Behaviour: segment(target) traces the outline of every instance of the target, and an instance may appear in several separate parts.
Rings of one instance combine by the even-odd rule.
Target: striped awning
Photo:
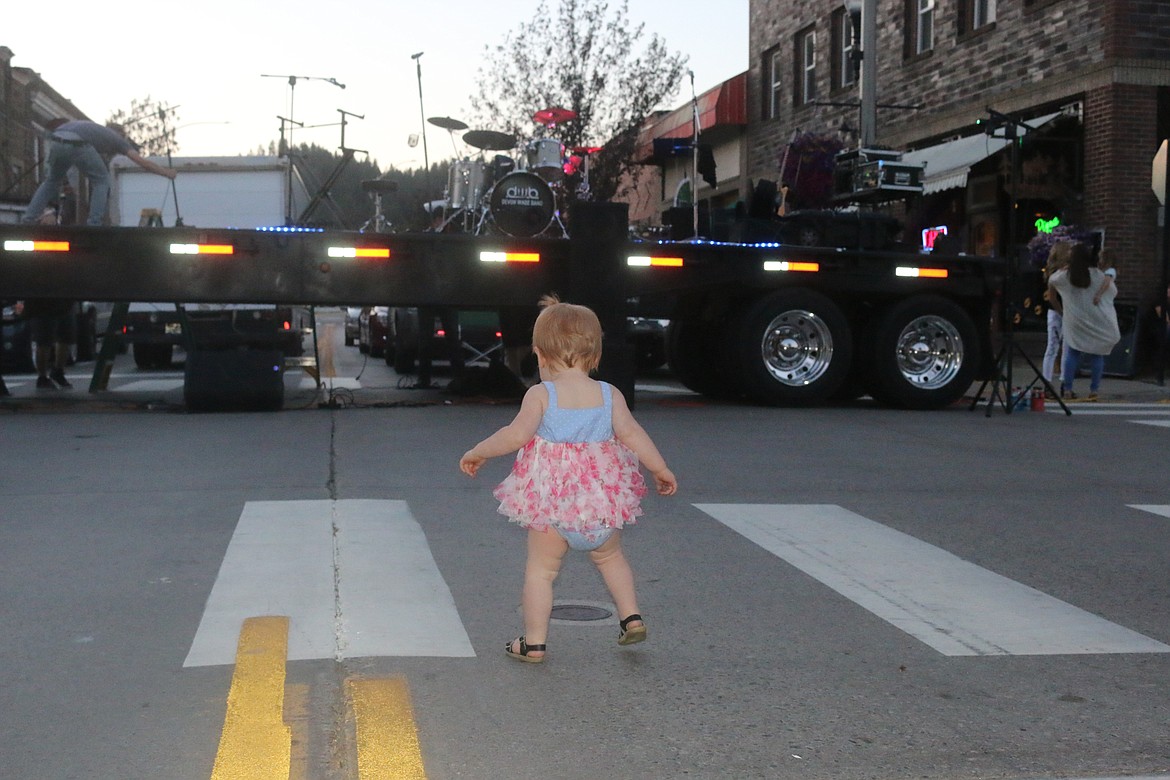
[[[965,187],[971,167],[1006,148],[1009,143],[1007,139],[980,134],[953,140],[933,146],[904,153],[902,163],[914,165],[923,164],[923,195],[954,188]],[[1026,121],[1033,130],[1039,129],[1061,115],[1057,112]]]

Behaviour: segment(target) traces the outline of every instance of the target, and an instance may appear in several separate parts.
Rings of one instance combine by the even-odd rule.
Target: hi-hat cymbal
[[[517,142],[513,135],[496,131],[484,130],[474,130],[466,133],[462,137],[464,142],[473,147],[485,150],[499,151],[513,149]]]
[[[601,151],[603,147],[597,146],[578,146],[571,149],[572,153],[582,155],[589,155]]]
[[[562,123],[577,118],[577,114],[570,110],[558,107],[551,107],[536,112],[532,117],[533,121],[545,125],[553,125]]]
[[[427,121],[432,124],[441,128],[453,131],[459,131],[468,129],[467,124],[459,120],[448,117],[430,117]]]

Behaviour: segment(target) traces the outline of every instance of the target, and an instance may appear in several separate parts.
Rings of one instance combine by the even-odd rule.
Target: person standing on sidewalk
[[[1105,358],[1121,339],[1114,303],[1116,288],[1111,285],[1105,288],[1099,302],[1094,302],[1094,297],[1106,278],[1102,271],[1092,266],[1090,249],[1086,244],[1075,243],[1070,250],[1068,268],[1054,273],[1049,281],[1048,292],[1051,303],[1062,314],[1064,346],[1062,364],[1061,398],[1076,399],[1073,384],[1082,355],[1089,355],[1091,372],[1089,401],[1096,401],[1104,367]]]
[[[23,223],[35,223],[41,220],[47,206],[55,200],[71,168],[76,168],[88,180],[90,187],[89,215],[86,224],[90,226],[102,226],[106,214],[111,178],[105,157],[123,154],[144,169],[173,180],[178,173],[173,169],[163,167],[141,156],[132,142],[116,130],[85,120],[54,119],[47,122],[48,138],[51,143],[48,156],[48,174],[34,194],[22,218]]]
[[[1055,378],[1056,363],[1061,351],[1063,342],[1063,331],[1062,316],[1054,301],[1054,297],[1049,289],[1043,296],[1047,307],[1047,339],[1046,348],[1042,361],[1042,375],[1051,386]],[[1062,241],[1052,245],[1045,270],[1045,279],[1049,280],[1056,271],[1067,268],[1069,252],[1072,242]]]

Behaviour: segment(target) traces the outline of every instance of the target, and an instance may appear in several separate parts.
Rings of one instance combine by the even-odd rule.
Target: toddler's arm
[[[461,457],[459,467],[466,475],[474,477],[482,464],[488,459],[514,451],[522,447],[535,435],[548,402],[548,390],[538,384],[529,389],[524,396],[520,409],[513,421],[476,445]]]
[[[622,394],[615,387],[612,392],[613,406],[613,427],[616,438],[628,447],[636,454],[640,461],[651,473],[655,480],[657,492],[662,495],[673,495],[677,490],[677,480],[648,434],[633,417]]]

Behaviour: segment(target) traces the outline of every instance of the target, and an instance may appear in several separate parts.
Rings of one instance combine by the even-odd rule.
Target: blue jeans
[[[23,223],[34,223],[39,221],[47,205],[57,197],[61,187],[66,180],[70,168],[75,167],[88,180],[90,187],[89,216],[86,224],[90,226],[100,226],[104,220],[110,189],[110,173],[100,154],[90,144],[74,145],[53,141],[48,156],[48,175],[39,186],[23,216]]]
[[[1082,356],[1087,356],[1090,360],[1090,392],[1094,393],[1098,391],[1103,373],[1106,356],[1084,353],[1071,347],[1066,342],[1062,358],[1062,367],[1061,390],[1071,390]]]

